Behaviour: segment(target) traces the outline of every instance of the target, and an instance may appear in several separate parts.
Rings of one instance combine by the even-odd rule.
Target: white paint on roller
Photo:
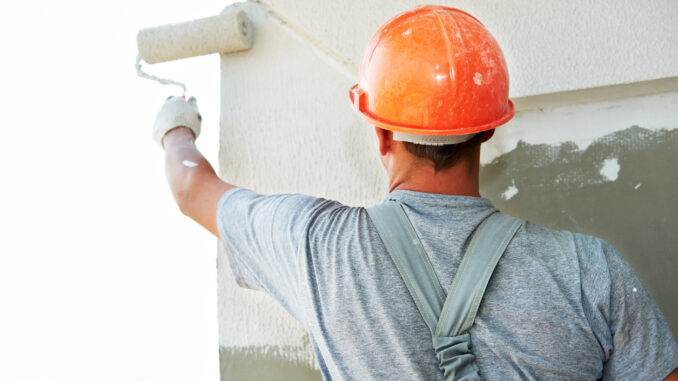
[[[183,160],[182,163],[184,166],[189,167],[196,167],[198,164],[192,161],[188,160]]]
[[[517,187],[515,186],[515,182],[514,182],[502,193],[501,198],[505,200],[509,200],[515,196],[519,191]]]
[[[219,15],[176,24],[143,29],[138,32],[137,41],[139,55],[147,63],[154,63],[215,53],[231,53],[249,49],[252,45],[253,29],[250,21],[246,13],[235,8],[227,8],[223,13]]]
[[[580,149],[585,150],[596,138],[637,125],[643,128],[652,130],[667,129],[676,129],[678,122],[675,111],[678,110],[678,92],[664,93],[600,102],[564,106],[548,109],[548,113],[541,109],[518,112],[510,122],[496,129],[494,137],[482,146],[481,155],[481,164],[488,164],[495,158],[516,148],[519,141],[523,141],[529,144],[539,144],[558,145],[567,141],[575,142]]]
[[[616,181],[618,177],[619,172],[621,168],[618,162],[618,158],[613,158],[604,160],[603,165],[600,171],[600,173],[606,180],[611,181]]]
[[[634,190],[635,190],[639,189],[642,185],[642,183],[637,184],[634,188]]]

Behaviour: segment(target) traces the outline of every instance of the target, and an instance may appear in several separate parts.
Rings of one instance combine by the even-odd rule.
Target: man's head
[[[400,158],[411,156],[411,160],[430,164],[436,173],[446,170],[467,159],[479,156],[479,144],[490,137],[493,129],[511,119],[514,113],[513,103],[508,99],[508,73],[501,49],[487,29],[474,17],[457,9],[439,6],[422,6],[396,16],[379,28],[370,41],[363,55],[360,66],[359,83],[352,88],[349,95],[353,108],[371,124],[390,133],[378,134],[384,160],[383,146],[393,145]]]

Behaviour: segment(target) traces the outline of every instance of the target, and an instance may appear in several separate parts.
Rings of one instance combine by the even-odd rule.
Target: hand
[[[188,127],[193,133],[195,138],[199,137],[201,125],[201,117],[197,105],[197,101],[195,97],[191,97],[187,101],[180,97],[171,96],[167,99],[157,115],[153,128],[152,137],[159,145],[163,146],[163,138],[167,132],[177,127]]]

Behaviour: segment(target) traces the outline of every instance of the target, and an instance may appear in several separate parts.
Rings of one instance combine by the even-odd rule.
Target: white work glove
[[[163,148],[162,140],[165,134],[174,128],[182,126],[189,128],[197,139],[199,135],[201,126],[201,117],[197,105],[197,101],[195,97],[190,97],[187,102],[182,97],[170,96],[166,101],[158,113],[154,125],[152,135],[153,139]]]

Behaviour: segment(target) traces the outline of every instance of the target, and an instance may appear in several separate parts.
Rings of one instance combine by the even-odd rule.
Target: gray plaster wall
[[[500,128],[482,152],[481,192],[502,210],[547,226],[597,235],[612,242],[635,268],[668,318],[675,333],[678,328],[677,293],[670,276],[678,269],[676,248],[676,203],[671,200],[676,184],[676,129],[678,125],[678,80],[678,44],[677,3],[669,1],[603,1],[592,6],[582,0],[569,2],[487,1],[442,2],[465,9],[480,18],[495,35],[505,51],[512,80],[511,93],[520,109],[512,122]],[[350,205],[370,205],[380,202],[387,192],[386,178],[379,162],[372,128],[352,113],[346,94],[357,78],[356,67],[362,48],[376,28],[392,15],[415,6],[416,1],[313,1],[272,0],[235,5],[246,9],[255,26],[255,42],[251,51],[222,56],[219,174],[226,180],[262,193],[304,193],[338,200]],[[219,251],[219,333],[222,379],[318,379],[309,338],[301,326],[265,294],[238,288],[231,275],[222,247]],[[567,92],[563,105],[549,101]],[[616,91],[618,85],[631,86],[636,91]]]

